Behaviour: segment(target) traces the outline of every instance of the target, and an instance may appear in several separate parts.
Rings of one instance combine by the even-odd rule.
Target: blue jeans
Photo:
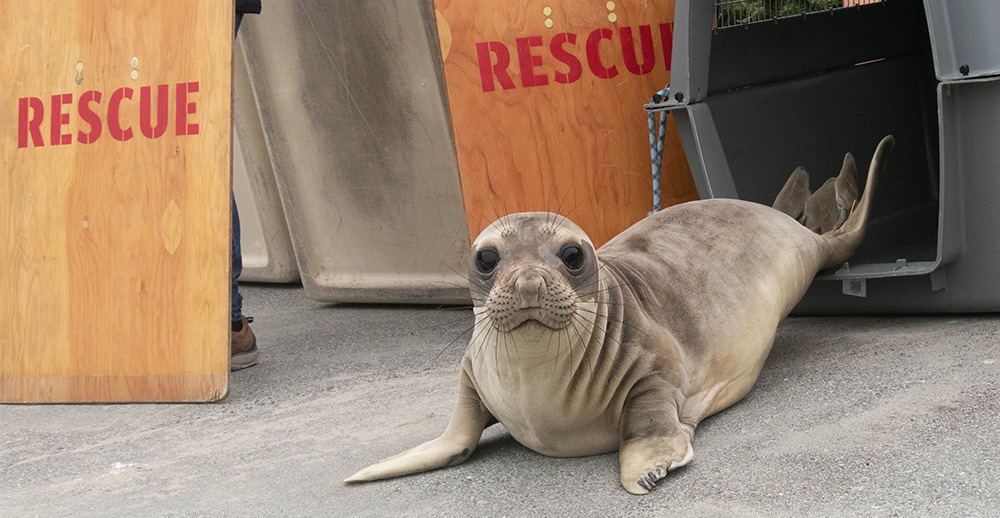
[[[231,194],[232,220],[232,230],[231,234],[232,246],[231,292],[231,320],[234,322],[242,320],[242,297],[239,291],[237,279],[240,275],[242,270],[242,262],[240,242],[240,225],[238,211],[234,195]],[[242,13],[238,13],[235,18],[234,40],[242,19]]]
[[[242,297],[239,291],[237,279],[240,275],[242,270],[242,262],[240,242],[240,225],[238,212],[234,197],[231,204],[232,208],[232,258],[231,281],[231,320],[234,322],[241,320],[242,316]]]

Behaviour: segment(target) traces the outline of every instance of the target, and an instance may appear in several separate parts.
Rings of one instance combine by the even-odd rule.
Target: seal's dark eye
[[[569,269],[576,270],[582,267],[585,259],[583,251],[579,246],[572,244],[566,244],[560,250],[558,256]]]
[[[478,252],[475,261],[477,270],[483,274],[489,274],[495,269],[500,259],[499,255],[496,249],[491,248],[487,248]]]

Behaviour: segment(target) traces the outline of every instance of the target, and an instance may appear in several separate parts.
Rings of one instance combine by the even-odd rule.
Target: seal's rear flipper
[[[864,232],[868,218],[871,205],[871,201],[879,179],[886,169],[889,157],[895,144],[893,135],[888,135],[879,142],[869,167],[868,176],[863,194],[855,209],[849,215],[842,229],[845,233]]]
[[[836,202],[839,215],[839,219],[835,228],[840,228],[846,220],[857,201],[858,197],[857,176],[857,170],[855,161],[853,157],[850,153],[846,153],[841,171],[835,181]]]
[[[823,246],[826,250],[823,268],[828,268],[836,266],[846,261],[852,252],[859,246],[865,235],[873,196],[877,186],[879,177],[883,174],[887,166],[888,160],[895,143],[893,136],[889,135],[881,140],[875,152],[869,167],[865,188],[860,199],[841,227],[823,237]]]
[[[808,228],[819,234],[823,234],[839,228],[845,223],[857,199],[858,190],[856,180],[857,173],[855,161],[851,153],[846,153],[841,172],[836,178],[830,178],[814,193],[806,200],[803,214],[799,221]]]
[[[798,220],[803,213],[806,201],[811,195],[809,188],[809,178],[808,174],[804,168],[799,167],[794,170],[777,196],[772,207]]]

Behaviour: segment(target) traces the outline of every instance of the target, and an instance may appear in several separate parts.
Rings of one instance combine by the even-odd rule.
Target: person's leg
[[[242,297],[239,291],[238,278],[241,274],[242,270],[242,266],[240,228],[240,224],[238,211],[234,196],[231,201],[232,223],[231,239],[232,243],[231,295],[231,320],[234,326],[233,331],[238,331],[240,327],[236,324],[242,321]]]
[[[239,292],[239,288],[237,280],[241,273],[242,269],[242,262],[240,240],[240,224],[238,211],[234,195],[231,194],[232,230],[232,246],[231,295],[231,320],[233,323],[233,331],[240,330],[236,323],[242,321],[242,297]],[[243,17],[243,13],[236,13],[235,17],[234,40],[238,32]]]
[[[238,278],[242,271],[242,258],[240,242],[240,224],[238,211],[234,195],[231,194],[232,229],[231,234],[232,265],[231,274],[231,320],[232,324],[230,369],[234,371],[249,367],[257,363],[259,353],[256,343],[256,338],[249,326],[251,320],[242,315],[242,296],[239,291]],[[242,13],[237,13],[235,20],[234,38],[238,31],[242,18]]]

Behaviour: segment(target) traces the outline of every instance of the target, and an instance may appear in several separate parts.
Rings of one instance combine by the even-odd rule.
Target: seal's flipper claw
[[[655,489],[657,481],[663,478],[664,473],[661,468],[657,468],[657,473],[650,471],[643,477],[636,481],[636,485],[645,491],[640,492],[634,491],[626,486],[626,489],[633,494],[644,494]]]

